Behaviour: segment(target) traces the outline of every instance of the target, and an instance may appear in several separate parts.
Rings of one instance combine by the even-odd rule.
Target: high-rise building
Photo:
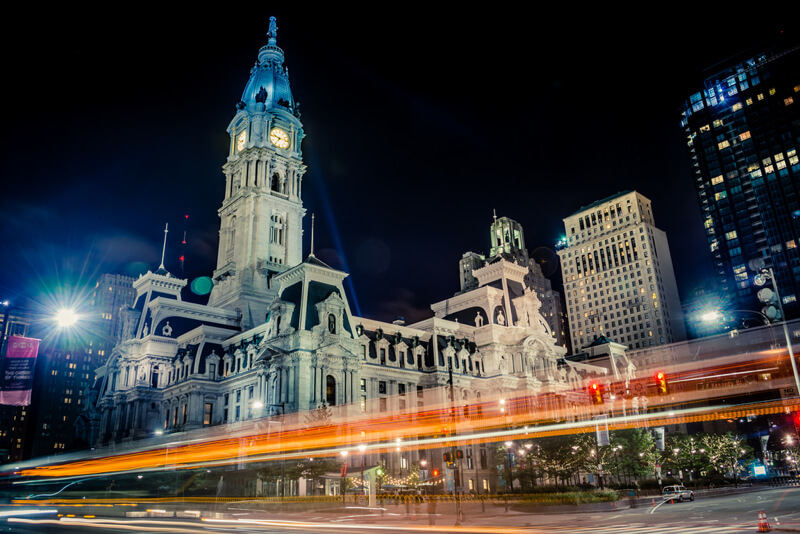
[[[655,226],[650,200],[635,191],[624,191],[586,206],[564,219],[566,238],[559,247],[571,343],[574,351],[578,351],[602,335],[631,349],[668,344],[685,339],[685,328],[666,233]]]
[[[540,265],[530,256],[525,244],[524,232],[521,224],[507,217],[495,218],[489,229],[490,247],[489,257],[473,252],[464,253],[459,263],[461,288],[457,295],[477,289],[480,284],[475,272],[488,264],[493,263],[502,258],[528,269],[524,277],[524,285],[535,291],[541,303],[540,313],[546,320],[557,344],[569,350],[566,321],[563,311],[561,296],[559,292],[552,289],[552,283],[544,274]]]
[[[93,398],[92,387],[95,382],[95,370],[105,364],[121,334],[121,311],[131,306],[135,295],[132,277],[114,274],[103,274],[98,278],[87,306],[81,310],[81,320],[76,326],[78,333],[63,332],[52,336],[45,333],[38,357],[30,406],[18,409],[18,418],[27,413],[22,443],[22,457],[27,458],[57,454],[89,446],[96,435],[90,433],[91,424],[84,410]],[[33,337],[40,336],[34,328]]]
[[[686,138],[692,172],[719,292],[729,309],[757,310],[761,308],[748,268],[748,261],[759,258],[774,269],[786,313],[790,317],[799,317],[800,277],[800,162],[798,151],[800,144],[800,47],[742,56],[709,69],[701,88],[686,100],[681,122]]]
[[[25,458],[29,441],[26,431],[30,418],[30,406],[20,406],[0,405],[0,462],[21,460]],[[0,321],[0,356],[4,356],[9,335],[25,337],[29,336],[29,332],[32,321],[31,315],[27,309],[14,306],[11,302],[5,301],[0,304]],[[4,362],[0,360],[0,368]]]

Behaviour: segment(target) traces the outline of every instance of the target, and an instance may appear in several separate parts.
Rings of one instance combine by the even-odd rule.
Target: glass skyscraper
[[[748,265],[750,259],[761,258],[774,269],[787,317],[800,316],[800,221],[800,161],[797,156],[800,145],[800,46],[739,57],[711,68],[700,90],[689,97],[684,104],[681,125],[685,133],[695,187],[698,195],[708,245],[723,307],[758,311],[761,307]]]

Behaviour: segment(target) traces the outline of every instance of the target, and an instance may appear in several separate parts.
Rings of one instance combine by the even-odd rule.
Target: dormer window
[[[332,334],[336,334],[337,332],[336,317],[333,313],[329,313],[331,314],[328,314],[328,331]]]

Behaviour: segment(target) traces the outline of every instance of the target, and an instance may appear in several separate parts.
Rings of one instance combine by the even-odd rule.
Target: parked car
[[[685,500],[694,501],[694,496],[693,491],[688,489],[684,486],[680,485],[674,485],[672,486],[667,486],[663,488],[663,496],[666,500],[673,499],[679,502],[683,502]]]

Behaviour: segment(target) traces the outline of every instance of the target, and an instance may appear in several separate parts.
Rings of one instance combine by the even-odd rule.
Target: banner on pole
[[[665,427],[654,427],[653,430],[655,443],[657,451],[665,451]]]
[[[30,406],[35,365],[40,340],[18,336],[9,336],[8,341],[6,355],[2,363],[2,376],[0,376],[0,404],[6,405],[23,406]]]
[[[596,428],[596,436],[597,446],[605,446],[610,445],[608,424],[607,419],[608,419],[607,415],[598,415],[594,417]]]

